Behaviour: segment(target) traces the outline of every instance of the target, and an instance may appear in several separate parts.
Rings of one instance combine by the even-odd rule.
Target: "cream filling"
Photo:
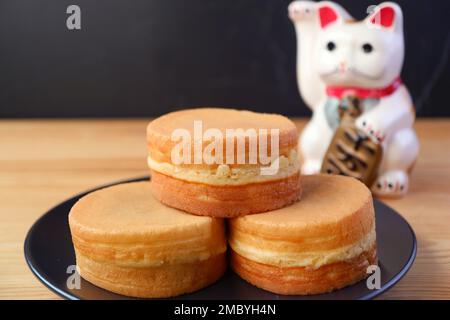
[[[371,249],[375,243],[376,239],[375,227],[357,243],[331,250],[323,251],[299,252],[284,252],[259,249],[237,240],[234,237],[230,238],[229,243],[233,250],[242,256],[253,261],[265,264],[282,267],[311,267],[315,269],[320,268],[321,266],[337,262],[345,261],[354,258]]]
[[[291,149],[288,156],[279,156],[279,166],[278,170],[275,174],[267,175],[261,175],[261,166],[255,165],[245,165],[237,167],[231,167],[223,163],[214,169],[208,169],[202,168],[196,169],[180,166],[165,162],[157,162],[149,156],[147,159],[148,165],[151,169],[166,175],[182,180],[209,184],[214,185],[238,185],[283,179],[291,176],[299,172],[300,168],[300,163],[295,149]]]

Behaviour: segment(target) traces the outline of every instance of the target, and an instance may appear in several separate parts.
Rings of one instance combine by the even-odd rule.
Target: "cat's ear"
[[[403,26],[403,18],[402,11],[399,5],[395,3],[391,2],[384,2],[377,6],[369,15],[365,20],[368,25],[374,26],[391,30],[401,30]]]
[[[323,29],[329,26],[330,24],[335,23],[342,23],[344,17],[342,15],[342,8],[334,3],[329,1],[322,1],[318,3],[317,4],[317,12],[320,24],[320,27]]]

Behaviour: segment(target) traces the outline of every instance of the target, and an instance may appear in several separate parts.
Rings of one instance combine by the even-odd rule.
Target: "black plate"
[[[392,209],[375,199],[378,256],[381,270],[381,288],[377,290],[368,290],[365,281],[328,294],[309,296],[287,296],[277,295],[257,288],[249,284],[230,271],[217,283],[195,293],[178,297],[178,299],[287,299],[295,300],[312,299],[372,299],[387,290],[400,280],[410,268],[416,256],[416,239],[413,231],[405,219]],[[59,295],[68,299],[130,299],[130,298],[104,290],[82,279],[80,289],[68,289],[66,283],[71,273],[67,273],[67,268],[75,263],[75,259],[67,217],[72,206],[80,198],[94,189],[74,197],[60,204],[49,211],[38,220],[29,231],[25,241],[24,250],[26,260],[31,270],[42,283]],[[109,184],[112,185],[124,182],[141,181],[149,178],[145,177]]]

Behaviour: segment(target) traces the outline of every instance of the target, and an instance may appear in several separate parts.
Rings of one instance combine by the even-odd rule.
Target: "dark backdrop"
[[[173,110],[190,106],[231,106],[269,112],[279,112],[290,116],[310,114],[298,95],[295,77],[295,38],[293,26],[287,17],[288,1],[272,0],[245,0],[239,1],[209,0],[0,0],[0,117],[79,117],[154,116]],[[399,2],[404,10],[407,51],[403,77],[414,97],[420,116],[450,116],[450,67],[448,62],[450,41],[450,0],[410,0]],[[69,4],[78,4],[82,11],[82,31],[69,31],[66,27],[66,9]],[[371,0],[340,0],[342,4],[357,18],[363,18],[368,5],[378,3]]]

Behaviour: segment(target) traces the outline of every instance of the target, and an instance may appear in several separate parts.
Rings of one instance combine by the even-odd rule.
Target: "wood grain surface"
[[[51,207],[81,191],[114,181],[148,174],[146,163],[146,152],[145,129],[148,120],[0,120],[0,299],[60,299],[41,284],[28,269],[23,254],[23,243],[27,232],[36,219]],[[379,298],[384,299],[450,299],[450,120],[419,120],[416,125],[421,143],[421,152],[412,176],[412,186],[408,195],[400,200],[384,201],[400,212],[411,224],[418,238],[418,256],[410,272],[392,289]],[[300,129],[304,126],[305,120],[298,119],[297,123]]]

